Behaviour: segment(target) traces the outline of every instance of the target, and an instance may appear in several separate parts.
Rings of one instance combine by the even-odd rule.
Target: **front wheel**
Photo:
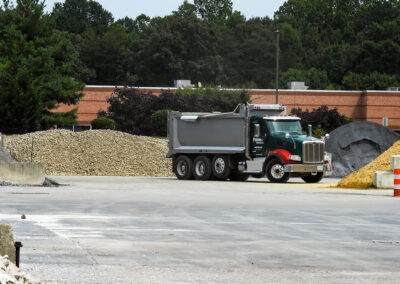
[[[312,174],[306,175],[308,176],[303,176],[302,179],[307,183],[317,183],[322,180],[324,173],[322,172],[317,172],[319,173]]]
[[[284,165],[277,160],[275,159],[269,162],[266,167],[266,173],[267,177],[271,182],[278,183],[284,183],[288,181],[290,177],[290,173],[284,172]]]

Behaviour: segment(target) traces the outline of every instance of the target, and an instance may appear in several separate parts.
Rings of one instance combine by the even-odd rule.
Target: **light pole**
[[[279,41],[280,31],[278,30],[275,31],[277,37],[277,41],[276,56],[276,104],[280,103],[279,102]]]

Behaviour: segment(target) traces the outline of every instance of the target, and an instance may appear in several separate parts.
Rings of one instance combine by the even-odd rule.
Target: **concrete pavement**
[[[400,237],[399,198],[393,198],[390,190],[363,191],[322,188],[335,180],[327,180],[324,184],[310,185],[295,179],[289,184],[273,184],[256,179],[247,182],[179,181],[169,178],[70,177],[51,177],[69,186],[54,188],[0,188],[0,223],[9,223],[13,226],[15,239],[24,242],[20,266],[39,279],[64,283],[297,283],[343,283],[366,282],[392,283],[400,280]],[[20,214],[26,214],[27,220],[20,220]]]

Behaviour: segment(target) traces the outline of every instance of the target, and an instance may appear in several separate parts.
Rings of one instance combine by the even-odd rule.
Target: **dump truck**
[[[287,182],[290,177],[301,177],[306,183],[317,183],[325,176],[331,175],[332,171],[331,160],[331,155],[325,151],[325,143],[321,140],[304,134],[298,117],[286,115],[286,106],[277,104],[239,104],[233,112],[188,113],[170,112],[168,119],[169,150],[167,157],[173,159],[172,169],[177,178],[183,180],[220,180],[245,181],[250,176],[257,178],[267,177],[271,182],[282,183]]]

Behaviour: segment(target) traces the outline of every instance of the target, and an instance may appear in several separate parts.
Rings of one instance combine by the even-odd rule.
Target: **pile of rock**
[[[0,283],[14,284],[39,284],[40,282],[31,279],[29,275],[22,271],[10,261],[7,255],[5,256],[0,256]]]
[[[347,124],[336,129],[330,133],[331,137],[326,143],[326,150],[332,154],[333,172],[333,177],[344,177],[360,169],[374,160],[393,145],[400,137],[397,133],[379,124],[367,121],[366,121]]]
[[[6,136],[5,147],[13,157],[22,162],[40,162],[45,164],[47,175],[78,175],[101,176],[154,176],[158,177],[171,176],[171,160],[165,157],[168,151],[167,140],[141,136],[136,136],[126,133],[108,130],[95,130],[76,133],[66,130],[56,130],[31,133],[23,135]]]

